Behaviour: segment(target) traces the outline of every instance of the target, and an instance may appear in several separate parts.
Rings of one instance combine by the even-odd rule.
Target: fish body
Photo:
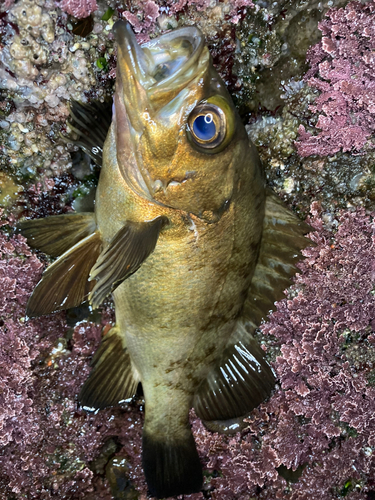
[[[141,381],[146,403],[145,432],[167,443],[169,439],[175,444],[179,436],[185,441],[185,434],[190,435],[188,416],[195,392],[214,364],[236,327],[257,260],[264,216],[265,195],[264,182],[256,153],[245,139],[239,146],[248,162],[237,162],[239,169],[234,169],[231,181],[234,185],[228,205],[218,220],[213,223],[181,209],[168,208],[145,200],[125,185],[119,196],[119,204],[113,203],[112,187],[117,178],[121,183],[121,175],[114,155],[107,155],[107,148],[113,148],[116,141],[111,131],[104,149],[103,171],[108,167],[110,175],[99,182],[97,201],[98,228],[102,228],[103,240],[109,244],[124,222],[123,214],[135,221],[153,220],[160,216],[167,216],[169,223],[160,234],[155,250],[138,270],[113,291],[116,314],[116,324],[124,336],[123,345],[127,347],[136,379]],[[110,223],[107,214],[114,210]],[[112,210],[121,204],[124,209]]]
[[[116,404],[134,394],[138,383],[142,383],[145,400],[145,419],[143,435],[143,463],[150,493],[158,498],[199,491],[203,482],[201,467],[189,424],[189,411],[192,406],[203,420],[210,422],[243,416],[268,396],[274,384],[274,376],[251,334],[288,284],[301,248],[309,243],[302,235],[309,229],[266,190],[263,170],[255,148],[249,140],[224,84],[214,69],[202,33],[195,27],[181,28],[139,47],[129,25],[120,20],[114,28],[118,49],[118,65],[113,117],[102,153],[102,167],[96,196],[95,213],[51,217],[44,222],[27,220],[21,227],[31,244],[60,257],[45,273],[28,303],[28,316],[35,316],[78,305],[88,297],[95,308],[112,292],[117,322],[105,337],[93,360],[93,369],[79,396],[82,406],[94,409]],[[76,108],[83,120],[90,121],[84,108]]]
[[[234,167],[230,164],[229,188],[223,197],[224,212],[213,222],[187,211],[152,202],[135,192],[124,182],[116,156],[116,137],[112,126],[103,151],[104,163],[97,191],[96,204],[97,223],[103,238],[104,249],[109,245],[126,220],[140,222],[151,221],[163,215],[169,221],[160,234],[154,251],[136,272],[118,286],[113,293],[116,311],[116,323],[124,333],[134,368],[140,378],[145,394],[150,394],[148,401],[159,400],[158,391],[175,388],[186,392],[189,399],[226,343],[238,320],[257,260],[264,218],[265,196],[264,180],[257,153],[243,133],[238,139],[238,143],[232,145]]]

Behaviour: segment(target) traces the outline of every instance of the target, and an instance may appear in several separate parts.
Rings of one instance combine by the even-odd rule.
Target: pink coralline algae
[[[96,0],[62,0],[59,6],[63,11],[77,18],[87,18],[90,14],[98,9],[98,6]]]
[[[277,310],[263,326],[263,333],[272,339],[273,349],[280,347],[280,353],[274,365],[281,387],[269,401],[253,412],[243,433],[231,437],[209,434],[198,421],[194,422],[195,436],[208,469],[220,471],[221,476],[211,479],[212,497],[216,500],[245,500],[250,496],[258,499],[331,500],[342,495],[351,500],[373,498],[375,487],[375,309],[374,285],[375,281],[375,224],[373,218],[362,210],[341,213],[336,234],[332,234],[323,227],[319,204],[314,203],[312,209],[314,216],[310,222],[316,231],[311,236],[318,246],[305,250],[306,257],[289,297],[278,303]]]
[[[138,34],[142,33],[144,35],[137,37],[139,42],[143,42],[149,39],[148,34],[153,31],[157,17],[158,19],[160,7],[162,7],[163,12],[167,11],[170,15],[178,14],[190,6],[199,11],[203,11],[213,7],[211,0],[180,0],[173,2],[166,6],[164,1],[156,0],[158,1],[148,0],[145,2],[139,0],[135,0],[129,5],[130,9],[123,12],[123,17],[127,19],[133,27],[134,31]],[[65,12],[77,18],[83,18],[87,17],[98,8],[96,0],[60,0],[59,7]],[[236,0],[230,3],[232,8],[230,13],[232,22],[236,23],[240,20],[239,11],[248,7],[254,7],[252,0]],[[5,0],[9,2],[14,0]]]
[[[14,0],[4,0],[4,2],[3,7],[5,8],[9,8],[14,2]]]
[[[178,0],[178,1],[171,3],[170,9],[172,13],[176,13],[183,10],[186,6],[190,5],[195,7],[199,12],[213,6],[211,0]],[[235,0],[231,2],[232,12],[243,7],[254,7],[252,0]]]
[[[34,257],[20,238],[9,240],[2,238],[1,244],[0,277],[0,322],[1,326],[0,349],[0,365],[1,369],[0,388],[0,445],[4,446],[13,441],[21,441],[27,439],[25,434],[29,434],[32,441],[34,425],[32,421],[31,410],[32,401],[28,396],[32,383],[29,371],[30,364],[35,355],[35,348],[30,351],[24,339],[34,334],[31,325],[22,325],[22,335],[18,336],[15,332],[15,324],[21,325],[20,321],[20,304],[25,303],[30,290],[34,283],[30,277],[40,269],[41,263]],[[14,255],[21,252],[24,258],[27,257],[27,262]],[[15,418],[20,422],[19,427],[14,426]]]
[[[145,2],[139,0],[135,0],[131,4],[130,10],[123,11],[123,17],[128,20],[137,35],[138,42],[142,43],[149,40],[149,35],[154,29],[156,21],[161,13],[167,12],[169,16],[178,15],[189,7],[197,11],[205,11],[214,7],[213,3],[209,0],[179,0],[166,5],[165,2],[158,0],[157,1],[149,0]],[[252,0],[236,0],[230,3],[231,10],[229,14],[231,22],[235,24],[239,21],[241,12],[248,7],[254,7]]]
[[[127,19],[132,26],[136,34],[143,33],[143,35],[137,37],[139,44],[149,39],[148,33],[153,31],[156,20],[159,15],[159,8],[157,4],[151,0],[146,1],[148,2],[133,2],[132,8],[132,12],[126,10],[123,14],[124,18]]]
[[[311,87],[320,91],[320,95],[309,109],[319,115],[315,127],[321,131],[313,136],[302,124],[299,128],[299,140],[295,143],[300,156],[320,155],[321,156],[332,155],[341,150],[346,151],[358,152],[364,148],[370,148],[374,146],[369,140],[375,131],[375,6],[373,1],[364,5],[359,2],[351,2],[345,8],[329,10],[326,19],[318,24],[323,36],[322,41],[309,50],[307,59],[311,67],[304,78]]]
[[[37,257],[32,254],[23,237],[19,235],[9,237],[4,230],[0,235],[0,499],[26,498],[36,500],[53,498],[66,499],[108,500],[112,498],[105,481],[89,469],[90,462],[98,456],[104,443],[112,436],[120,436],[122,432],[127,432],[126,453],[132,455],[134,438],[140,443],[141,423],[136,415],[130,424],[126,416],[132,409],[121,409],[103,412],[97,415],[88,415],[77,409],[76,396],[90,369],[88,362],[100,341],[102,326],[87,322],[79,323],[71,332],[71,341],[67,340],[69,332],[63,313],[30,320],[25,319],[25,306],[32,290],[40,277],[43,265]],[[6,221],[1,221],[0,226],[7,228]],[[112,319],[105,314],[104,321]]]
[[[278,353],[274,366],[280,386],[271,399],[252,412],[243,431],[233,436],[210,433],[192,413],[193,430],[202,462],[208,474],[204,488],[213,500],[248,500],[250,495],[254,499],[329,500],[343,495],[350,500],[372,498],[375,488],[375,222],[363,209],[342,213],[332,224],[336,232],[329,231],[323,226],[321,208],[314,202],[312,209],[315,247],[305,250],[306,259],[300,264],[301,272],[287,298],[278,303],[277,310],[263,326],[269,351]],[[103,472],[99,474],[92,465],[109,439],[117,441],[116,457],[127,459],[129,477],[143,500],[148,496],[141,465],[141,436],[143,415],[136,404],[102,411],[95,415],[77,410],[76,396],[89,371],[89,362],[100,340],[100,325],[84,321],[69,329],[62,313],[26,321],[24,317],[25,304],[41,273],[42,263],[29,249],[21,236],[8,236],[6,230],[0,233],[0,291],[1,295],[0,370],[0,497],[5,498],[108,500],[112,498]],[[191,500],[203,500],[203,493],[185,497]],[[110,311],[105,309],[103,322],[111,321]]]

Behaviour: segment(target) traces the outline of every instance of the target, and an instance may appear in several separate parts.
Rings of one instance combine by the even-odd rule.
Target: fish
[[[117,70],[112,112],[106,117],[100,106],[72,103],[72,127],[79,137],[76,141],[101,168],[96,194],[94,212],[72,213],[22,221],[19,228],[30,244],[57,259],[47,268],[28,301],[26,313],[29,318],[75,307],[86,301],[95,309],[109,296],[113,297],[116,319],[93,357],[92,370],[78,397],[81,407],[92,411],[115,405],[133,397],[141,383],[145,402],[145,413],[142,442],[142,462],[149,491],[152,496],[159,498],[199,492],[203,484],[202,468],[189,422],[191,407],[209,428],[247,415],[270,395],[275,385],[275,376],[254,336],[255,331],[290,284],[303,249],[313,243],[305,235],[312,229],[284,205],[276,194],[267,188],[264,171],[255,146],[250,141],[229,93],[214,66],[202,32],[195,26],[182,27],[139,45],[129,23],[119,19],[113,28],[117,49]]]

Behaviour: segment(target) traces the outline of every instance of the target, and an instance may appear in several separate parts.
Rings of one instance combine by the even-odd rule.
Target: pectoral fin
[[[124,226],[115,236],[109,246],[100,255],[90,274],[90,280],[97,280],[96,284],[90,294],[89,299],[93,307],[98,307],[105,297],[115,289],[119,284],[136,271],[153,251],[156,245],[159,234],[163,226],[167,223],[168,219],[163,215],[149,222],[127,222]]]
[[[28,302],[26,312],[27,316],[34,317],[49,314],[53,312],[78,306],[86,299],[93,285],[88,280],[90,270],[98,257],[102,244],[100,236],[96,231],[82,240],[62,255],[51,265],[47,268],[32,294]]]
[[[27,238],[28,245],[54,257],[60,256],[81,240],[91,234],[96,230],[96,223],[94,213],[71,213],[38,219],[31,219],[20,222],[18,226],[23,236]]]
[[[241,323],[239,323],[230,344],[225,349],[216,367],[212,369],[207,378],[201,385],[195,396],[193,405],[198,416],[203,420],[208,421],[225,420],[246,415],[269,396],[275,384],[275,378],[271,369],[264,357],[263,352],[257,342]]]
[[[314,246],[315,242],[303,236],[312,231],[311,227],[300,219],[282,203],[282,202],[272,191],[267,190],[264,224],[261,245],[258,260],[244,307],[243,316],[246,321],[246,328],[253,332],[275,307],[275,302],[284,298],[284,290],[290,286],[293,277],[298,270],[296,264],[302,257],[301,250],[309,246]]]
[[[118,404],[121,401],[130,398],[135,394],[138,383],[133,374],[130,358],[126,348],[124,336],[120,331],[117,326],[113,326],[110,330],[104,337],[101,344],[92,361],[93,369],[82,388],[78,399],[80,404],[86,409],[95,410]]]

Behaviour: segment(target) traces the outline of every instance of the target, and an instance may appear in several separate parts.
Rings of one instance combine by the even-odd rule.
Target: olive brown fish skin
[[[97,191],[96,204],[97,223],[105,245],[109,244],[126,220],[144,222],[165,215],[170,223],[161,231],[155,250],[136,273],[123,282],[113,293],[116,312],[116,322],[130,355],[134,376],[142,382],[146,405],[144,433],[163,443],[182,446],[190,437],[188,417],[195,392],[222,350],[236,326],[257,259],[264,217],[265,191],[264,179],[257,153],[250,143],[229,95],[207,56],[207,49],[203,48],[201,57],[208,61],[183,90],[184,98],[181,108],[168,115],[164,109],[151,114],[152,98],[147,111],[150,116],[136,146],[149,175],[148,184],[160,179],[166,188],[151,194],[155,201],[136,192],[127,183],[122,174],[127,167],[117,148],[117,135],[126,136],[127,130],[121,127],[123,117],[116,121],[120,106],[116,106],[115,117],[104,146],[102,170]],[[181,120],[197,103],[219,94],[228,104],[228,112],[234,114],[235,129],[232,140],[225,150],[215,154],[199,151],[188,138],[185,120]],[[134,150],[134,139],[129,133],[125,150]],[[125,64],[121,48],[118,55],[120,72]],[[163,126],[158,127],[158,114],[163,116]],[[121,94],[116,96],[115,103],[126,99]],[[186,171],[193,172],[185,181]],[[186,493],[182,490],[166,494]]]
[[[113,118],[103,149],[103,163],[96,195],[95,213],[52,217],[43,221],[27,221],[20,226],[32,245],[61,256],[46,271],[29,301],[27,314],[35,316],[77,305],[87,297],[95,308],[112,291],[115,305],[116,323],[105,337],[93,360],[93,369],[79,396],[80,403],[88,409],[102,408],[132,396],[141,381],[145,399],[145,419],[143,435],[143,464],[150,493],[158,498],[200,491],[204,479],[189,422],[189,409],[194,406],[199,416],[208,421],[225,420],[243,415],[269,395],[275,379],[250,333],[273,306],[295,272],[300,249],[309,245],[303,235],[309,229],[266,191],[264,176],[257,152],[249,140],[228,92],[213,66],[201,32],[196,27],[182,28],[139,47],[128,23],[119,20],[114,27],[118,50],[117,76]],[[200,116],[215,124],[202,134],[196,121]]]

